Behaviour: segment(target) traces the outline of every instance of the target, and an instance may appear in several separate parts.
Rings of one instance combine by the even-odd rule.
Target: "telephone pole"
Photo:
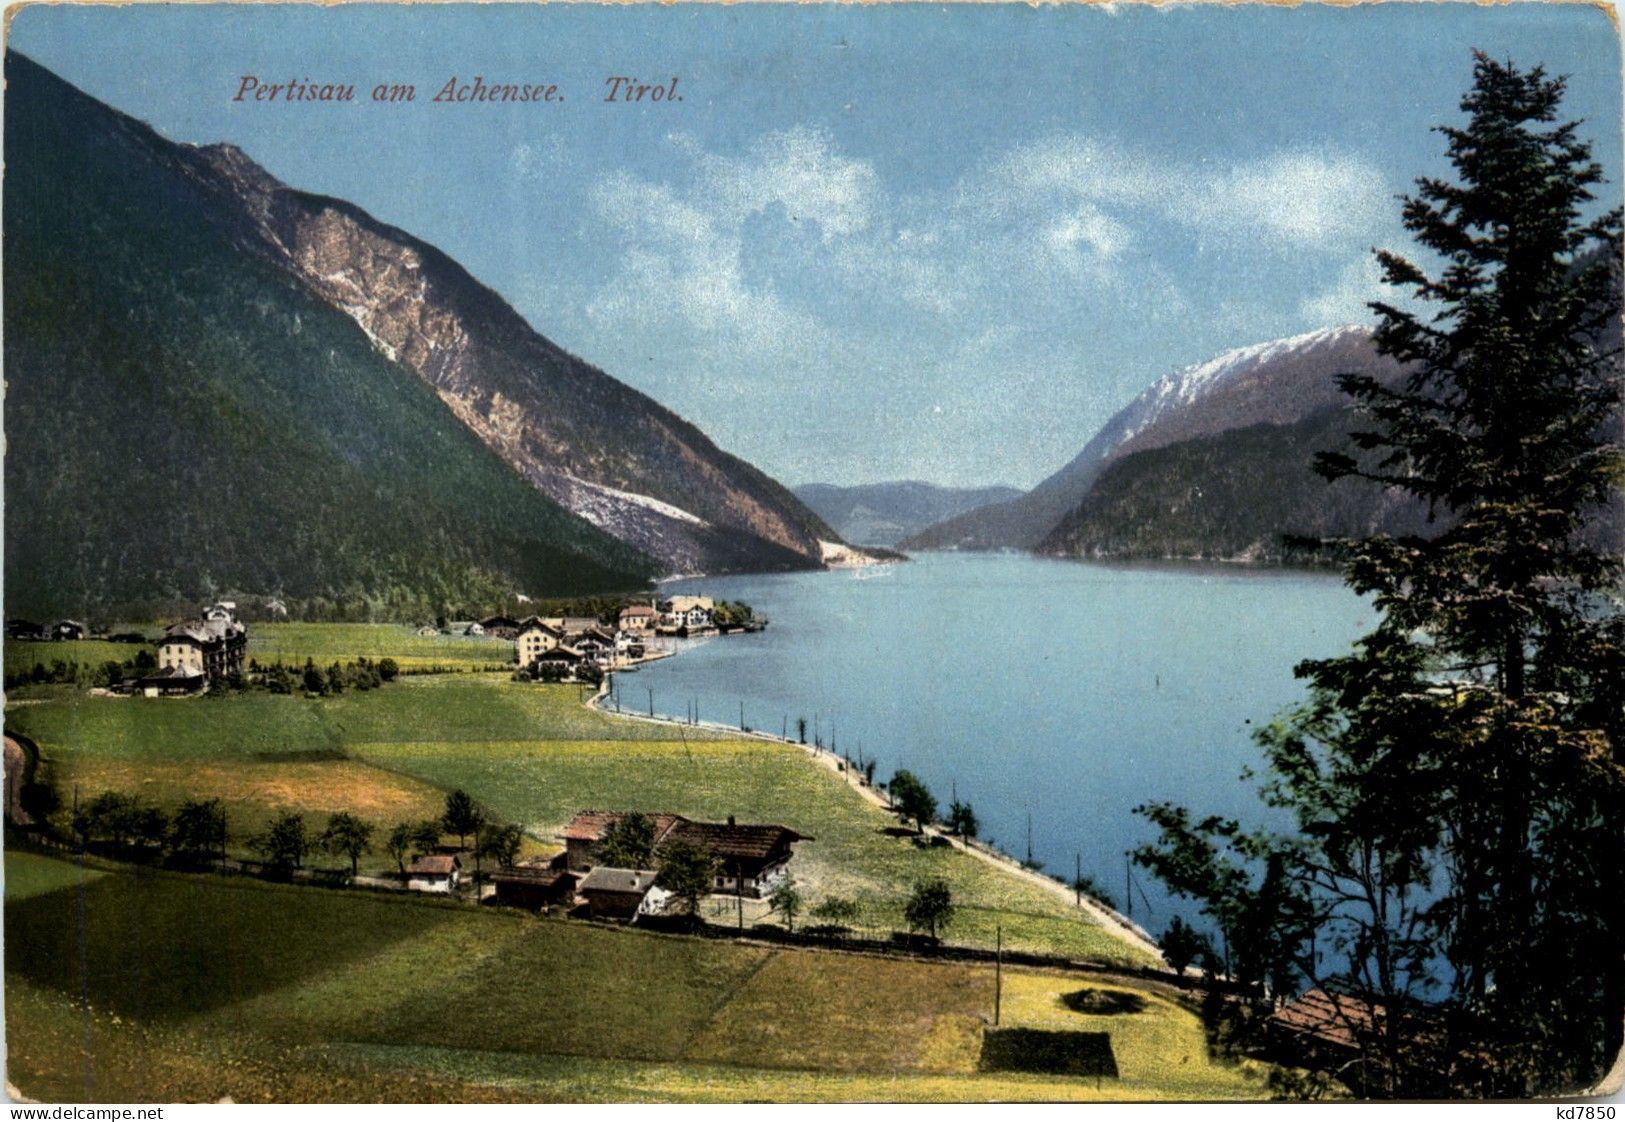
[[[993,1024],[996,1028],[1000,1023],[1002,1004],[1002,922],[996,926],[995,990],[995,1007]]]

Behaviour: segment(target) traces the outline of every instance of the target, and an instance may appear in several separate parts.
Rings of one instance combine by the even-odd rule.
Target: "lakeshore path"
[[[1141,927],[1105,904],[1085,894],[1079,895],[1062,883],[1024,866],[1013,857],[976,842],[957,838],[934,825],[924,827],[926,836],[941,838],[962,851],[1000,869],[1009,875],[1021,878],[1076,907],[1098,925],[1123,941],[1160,958],[1161,951],[1153,937]],[[754,739],[801,749],[819,764],[874,805],[891,813],[896,813],[887,799],[871,785],[855,781],[855,775],[842,758],[824,749],[762,731],[746,730],[712,721],[690,722],[667,716],[642,714],[607,708],[602,704],[609,696],[609,685],[607,680],[584,705],[606,715],[629,720],[680,727],[696,727],[744,739]]]

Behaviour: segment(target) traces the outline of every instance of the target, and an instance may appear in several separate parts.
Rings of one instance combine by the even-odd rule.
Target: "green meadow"
[[[691,939],[410,898],[128,869],[87,877],[67,860],[8,850],[5,909],[8,1076],[26,1095],[50,1101],[279,1101],[504,1100],[653,1101],[1237,1099],[1259,1097],[1264,1087],[1256,1071],[1209,1061],[1196,1015],[1181,1004],[1140,987],[1142,1011],[1106,1018],[1072,1013],[1063,995],[1095,980],[1007,968],[1003,1024],[1110,1031],[1122,1078],[1102,1080],[978,1072],[977,1063],[993,1000],[992,968]]]
[[[281,662],[302,665],[308,658],[323,666],[364,656],[375,661],[388,656],[405,668],[436,666],[459,668],[511,663],[514,657],[512,643],[501,639],[455,635],[418,636],[414,627],[402,624],[289,623],[254,624],[249,627],[249,657],[263,663]]]
[[[56,661],[79,665],[88,668],[97,668],[110,661],[121,664],[134,658],[137,652],[146,648],[139,644],[93,640],[47,641],[5,639],[3,645],[4,672],[11,674],[28,671],[37,664],[49,667]]]
[[[915,882],[937,876],[949,881],[958,911],[946,935],[951,941],[991,946],[1000,927],[1007,947],[1134,965],[1150,957],[1082,917],[1066,899],[947,846],[927,847],[896,830],[896,821],[814,761],[805,748],[614,718],[584,707],[581,687],[513,683],[503,673],[409,676],[375,690],[318,699],[255,692],[193,699],[95,698],[67,687],[52,687],[47,698],[7,712],[8,726],[37,740],[63,786],[77,784],[84,798],[106,790],[134,791],[167,808],[189,797],[221,798],[235,834],[245,838],[276,813],[293,810],[316,817],[347,809],[380,826],[433,816],[447,791],[461,786],[503,818],[524,825],[535,850],[545,850],[578,808],[665,810],[699,818],[781,822],[814,839],[798,847],[794,874],[810,905],[829,895],[853,899],[862,909],[856,926],[881,936],[903,927],[900,908]],[[373,855],[371,866],[387,869],[387,859]]]
[[[711,1101],[1258,1098],[1264,1090],[1256,1072],[1209,1062],[1195,1013],[1139,984],[1147,1008],[1113,1021],[1122,1078],[1106,1082],[976,1070],[993,978],[988,967],[680,938],[402,896],[95,865],[13,850],[6,855],[7,1021],[13,1082],[41,1099],[235,1099]],[[319,830],[325,815],[348,809],[380,828],[437,815],[449,790],[463,787],[500,817],[524,825],[527,853],[552,852],[561,826],[580,808],[626,808],[786,824],[812,839],[798,845],[793,870],[808,907],[832,895],[859,903],[858,930],[879,939],[905,927],[900,908],[916,881],[942,876],[958,909],[944,935],[950,942],[1045,952],[1131,968],[1152,958],[1077,912],[1064,897],[946,845],[923,845],[800,747],[612,717],[586,707],[582,688],[515,683],[503,672],[405,676],[378,689],[319,698],[252,692],[189,699],[103,698],[66,686],[35,687],[7,709],[7,727],[37,741],[52,781],[84,798],[118,789],[171,809],[187,798],[222,799],[236,850],[274,814],[294,809]],[[1092,1025],[1059,1001],[1077,978],[1007,969],[1006,1024]],[[284,653],[301,646],[329,660],[411,649],[363,643],[372,628],[286,626]],[[783,922],[751,902],[743,922]],[[390,859],[373,852],[362,871],[385,871]]]

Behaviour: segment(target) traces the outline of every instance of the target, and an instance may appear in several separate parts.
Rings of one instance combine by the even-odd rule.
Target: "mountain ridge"
[[[1022,492],[1014,487],[950,488],[911,479],[850,486],[806,482],[791,488],[796,495],[850,542],[889,548],[908,535],[976,508],[1018,497]]]
[[[387,355],[378,338],[281,262],[207,158],[85,94],[13,50],[6,53],[4,355],[7,379],[5,588],[8,610],[24,614],[151,618],[226,592],[274,597],[311,618],[429,618],[455,607],[509,602],[516,593],[563,595],[637,589],[670,568],[562,506],[519,473],[454,414],[437,388]],[[814,567],[806,555],[725,526],[698,525],[677,505],[577,478],[570,486],[590,490],[613,514],[634,507],[644,527],[664,521],[691,528],[692,555],[767,568]],[[783,510],[786,523],[811,537],[824,527],[778,485],[755,472],[760,501]],[[723,473],[736,462],[700,438],[690,442],[694,458]],[[647,400],[598,372],[587,381],[613,402]],[[691,426],[649,402],[644,414],[686,436]]]
[[[379,349],[430,385],[457,417],[524,477],[557,502],[661,561],[667,571],[723,572],[819,567],[819,540],[837,536],[780,484],[748,463],[719,449],[695,425],[554,344],[444,251],[342,199],[285,186],[233,144],[184,146],[189,175],[237,202],[249,224],[240,234],[246,248],[267,258],[356,322]]]
[[[1290,424],[1341,401],[1333,374],[1349,372],[1369,373],[1387,381],[1399,378],[1402,372],[1394,362],[1376,354],[1368,327],[1345,325],[1239,347],[1162,375],[1107,421],[1072,460],[1019,498],[973,511],[917,533],[901,543],[903,549],[1036,549],[1068,514],[1084,501],[1104,470],[1123,456],[1256,423]]]

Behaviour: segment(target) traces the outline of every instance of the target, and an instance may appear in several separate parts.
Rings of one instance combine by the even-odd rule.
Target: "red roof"
[[[453,855],[428,855],[419,857],[407,866],[407,875],[448,875],[461,867],[460,859]]]

